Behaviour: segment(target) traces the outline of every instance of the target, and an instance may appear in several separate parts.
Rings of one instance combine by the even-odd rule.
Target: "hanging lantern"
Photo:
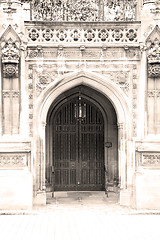
[[[81,120],[85,119],[86,117],[86,103],[83,102],[81,96],[79,96],[77,103],[76,102],[74,106],[75,108],[75,117],[78,121]]]

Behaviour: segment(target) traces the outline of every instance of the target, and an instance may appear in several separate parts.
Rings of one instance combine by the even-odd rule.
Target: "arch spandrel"
[[[79,85],[84,85],[94,89],[101,93],[109,99],[115,109],[117,116],[118,123],[124,123],[128,125],[129,123],[130,118],[130,114],[129,105],[127,97],[124,93],[117,85],[117,84],[103,76],[100,76],[96,74],[85,72],[81,72],[77,73],[66,75],[48,85],[48,86],[40,95],[37,101],[37,113],[38,119],[37,117],[38,125],[43,123],[43,126],[46,122],[47,114],[51,104],[59,95],[68,90]]]

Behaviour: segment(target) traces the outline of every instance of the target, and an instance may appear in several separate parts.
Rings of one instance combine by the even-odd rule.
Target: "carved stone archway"
[[[80,85],[88,86],[89,87],[104,95],[110,101],[114,108],[117,116],[118,128],[118,150],[119,172],[120,196],[120,200],[122,204],[128,205],[131,203],[126,203],[126,197],[128,200],[128,193],[131,198],[132,177],[131,175],[130,162],[132,158],[130,151],[128,143],[131,138],[131,134],[130,115],[129,106],[127,102],[127,98],[123,92],[115,83],[110,80],[106,80],[103,76],[86,72],[80,72],[78,73],[70,74],[62,77],[49,85],[41,94],[38,99],[36,103],[36,109],[34,125],[35,132],[34,130],[34,149],[33,158],[35,173],[34,190],[35,188],[35,198],[39,199],[37,201],[45,202],[46,198],[45,187],[45,160],[46,156],[45,147],[45,129],[47,118],[48,111],[51,105],[59,95],[70,89]]]

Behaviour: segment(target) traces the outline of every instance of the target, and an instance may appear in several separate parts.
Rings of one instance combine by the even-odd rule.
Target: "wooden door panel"
[[[101,114],[97,108],[88,102],[83,99],[82,102],[86,104],[86,119],[75,119],[75,110],[74,108],[77,103],[77,98],[75,98],[70,101],[60,108],[55,116],[54,123],[54,134],[53,147],[54,145],[53,155],[55,170],[55,176],[54,180],[55,190],[103,190],[104,186],[104,139],[103,135],[104,127],[103,118]]]

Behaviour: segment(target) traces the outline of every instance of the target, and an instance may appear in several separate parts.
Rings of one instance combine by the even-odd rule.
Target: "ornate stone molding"
[[[138,27],[134,26],[134,25],[126,27],[127,26],[117,26],[113,27],[105,25],[107,26],[105,27],[99,27],[99,26],[91,28],[81,27],[76,28],[78,29],[68,28],[59,28],[59,26],[55,27],[44,27],[43,25],[43,28],[39,27],[27,27],[28,35],[28,41],[33,43],[33,42],[41,44],[42,43],[59,43],[59,45],[62,45],[63,43],[67,44],[74,43],[80,44],[93,43],[117,43],[117,42],[126,44],[129,43],[137,43],[138,41]]]
[[[143,4],[152,3],[154,3],[155,0],[143,0]]]
[[[26,167],[27,165],[27,159],[25,154],[0,154],[0,168],[13,168]]]
[[[29,104],[28,109],[29,107],[29,117],[28,115],[29,121],[29,136],[32,137],[33,135],[33,118],[30,118],[31,114],[33,116],[34,107],[33,100],[33,73],[34,75],[33,70],[33,66],[31,63],[28,67],[28,92],[29,94],[28,98],[29,98],[28,100]]]
[[[142,155],[142,165],[145,166],[150,166],[157,165],[155,166],[159,165],[160,167],[160,154],[152,153],[154,154],[149,153],[145,153],[143,154]]]
[[[147,94],[149,98],[153,97],[153,99],[156,95],[156,97],[160,97],[160,90],[149,90],[148,89]]]
[[[3,98],[10,98],[12,96],[14,98],[19,98],[20,92],[18,91],[8,91],[10,90],[6,91],[8,90],[3,90],[2,94],[3,96]]]

